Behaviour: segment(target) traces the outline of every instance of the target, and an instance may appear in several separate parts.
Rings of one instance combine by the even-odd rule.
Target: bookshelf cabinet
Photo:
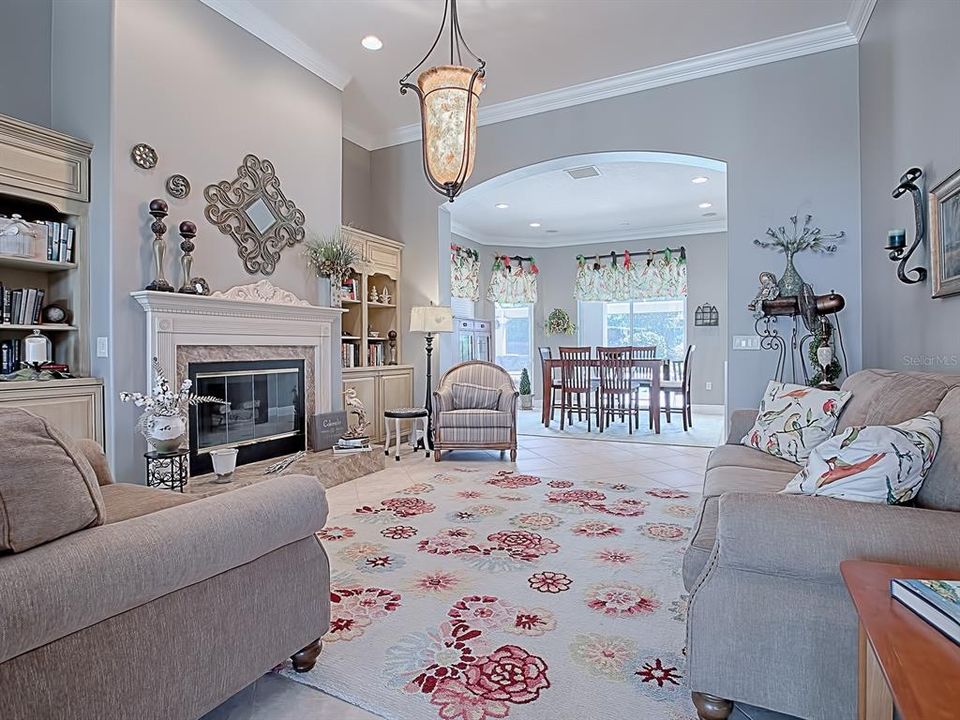
[[[0,254],[0,283],[7,289],[43,290],[43,300],[37,303],[37,310],[54,303],[68,312],[65,321],[57,323],[34,323],[34,318],[23,317],[17,322],[0,322],[0,343],[21,341],[37,329],[52,342],[52,361],[68,365],[76,380],[0,382],[0,405],[14,405],[37,411],[73,434],[102,441],[103,396],[101,380],[90,378],[89,297],[89,230],[88,226],[90,143],[0,114],[0,215],[9,218],[15,215],[30,223],[61,223],[73,236],[73,261],[48,260],[46,238],[38,238],[18,255]]]
[[[343,389],[353,388],[367,409],[371,419],[370,436],[374,443],[383,440],[383,411],[413,404],[413,366],[403,364],[401,348],[402,324],[400,286],[402,267],[402,244],[355,228],[343,227],[342,231],[349,242],[357,248],[362,259],[354,269],[350,279],[351,295],[343,299],[342,333]],[[388,365],[390,355],[388,332],[397,331],[396,354],[398,365]]]

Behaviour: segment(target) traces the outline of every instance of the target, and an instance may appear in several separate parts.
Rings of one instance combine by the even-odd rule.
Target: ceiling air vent
[[[582,179],[599,176],[600,172],[595,166],[589,165],[590,166],[585,166],[567,169],[564,170],[570,177],[577,180]]]

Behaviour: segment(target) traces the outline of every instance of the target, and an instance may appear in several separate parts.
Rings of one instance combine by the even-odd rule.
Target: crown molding
[[[854,45],[858,40],[845,21],[831,25],[779,37],[666,64],[533,95],[487,106],[479,106],[478,125],[488,125],[646,90]],[[370,150],[421,140],[420,124],[411,124],[396,129],[378,138]],[[874,4],[877,0],[854,0],[858,3]]]
[[[852,0],[851,5],[846,22],[850,31],[858,43],[862,38],[868,23],[877,4],[877,0]]]
[[[358,126],[343,119],[342,124],[342,136],[351,142],[369,151],[375,145],[376,139],[375,135]]]
[[[617,230],[568,236],[553,235],[535,239],[493,235],[474,232],[455,220],[451,220],[451,233],[483,246],[506,247],[522,247],[543,249],[615,242],[625,242],[727,232],[727,221],[722,219],[716,221],[647,228],[630,231]]]
[[[351,79],[351,75],[343,69],[317,52],[295,35],[246,0],[200,0],[202,3],[333,86],[342,91]]]

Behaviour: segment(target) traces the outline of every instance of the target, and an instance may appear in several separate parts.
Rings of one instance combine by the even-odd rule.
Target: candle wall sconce
[[[705,303],[696,308],[695,313],[695,326],[719,326],[719,315],[716,307],[709,303]]]
[[[906,231],[902,229],[893,230],[888,233],[888,243],[885,248],[889,253],[890,260],[899,261],[897,276],[900,281],[906,284],[915,284],[924,281],[927,277],[927,269],[919,266],[909,270],[905,269],[908,261],[925,237],[925,204],[923,200],[923,189],[915,183],[922,177],[922,169],[914,167],[903,174],[898,185],[892,192],[892,197],[896,199],[908,192],[913,196],[916,228],[914,241],[907,249],[906,244]]]

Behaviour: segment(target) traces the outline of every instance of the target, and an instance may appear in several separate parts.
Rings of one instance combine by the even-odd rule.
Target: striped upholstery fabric
[[[498,388],[493,388],[470,383],[452,383],[453,405],[455,410],[466,410],[470,409],[493,410],[498,407],[502,391]]]
[[[441,413],[441,421],[445,427],[454,428],[465,428],[512,427],[513,419],[509,413],[488,409],[459,409]]]
[[[512,379],[504,369],[491,363],[472,361],[452,367],[441,379],[438,390],[434,393],[434,405],[435,449],[440,450],[455,448],[489,448],[509,450],[515,455],[516,445],[516,416],[518,395]]]

